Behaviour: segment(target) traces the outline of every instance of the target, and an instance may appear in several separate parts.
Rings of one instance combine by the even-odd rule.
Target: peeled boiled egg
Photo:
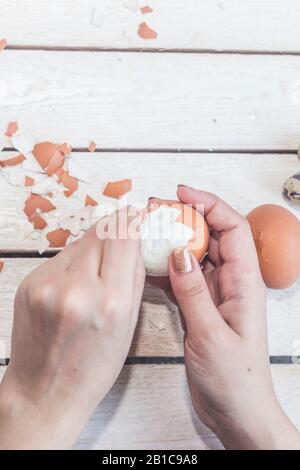
[[[293,284],[300,276],[300,223],[297,217],[288,210],[280,206],[271,204],[266,204],[256,208],[248,214],[247,218],[250,224],[258,255],[262,276],[267,287],[278,289],[286,288]]]
[[[202,215],[193,208],[178,201],[156,199],[152,199],[147,208],[145,216],[141,225],[141,248],[147,274],[151,276],[168,276],[168,263],[169,257],[176,248],[183,247],[187,247],[199,262],[204,257],[208,249],[209,237],[209,229]]]

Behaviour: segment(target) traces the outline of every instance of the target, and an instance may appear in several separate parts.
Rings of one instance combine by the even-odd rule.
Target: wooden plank
[[[177,308],[167,299],[162,291],[147,285],[145,289],[139,320],[129,356],[133,357],[154,356],[162,357],[167,356],[183,356],[182,333]],[[299,347],[300,329],[299,316],[300,294],[300,281],[295,286],[285,291],[269,291],[268,302],[268,327],[270,354],[287,356],[292,355],[299,355]],[[23,278],[45,260],[31,259],[7,259],[5,267],[0,277],[0,359],[10,357],[10,344],[13,304],[14,297],[17,287]]]
[[[298,28],[300,17],[299,1],[289,0],[283,3],[279,0],[266,1],[256,0],[222,0],[218,1],[204,0],[166,1],[152,0],[148,3],[155,11],[150,15],[141,15],[125,8],[126,0],[87,0],[83,2],[76,2],[69,0],[55,0],[51,2],[44,0],[0,0],[0,29],[2,36],[7,36],[10,45],[83,47],[118,48],[154,48],[209,49],[283,51],[300,51],[300,43]],[[158,40],[148,41],[140,39],[137,33],[139,23],[145,21],[158,32]],[[136,1],[142,6],[148,2]]]
[[[223,446],[214,435],[199,420],[192,409],[186,383],[184,366],[158,365],[146,366],[136,365],[134,366],[125,366],[114,387],[96,411],[80,438],[76,446],[77,449],[179,449],[219,449]],[[280,401],[287,415],[292,419],[296,426],[300,427],[300,410],[299,406],[300,394],[299,388],[300,372],[300,366],[273,366],[272,371],[275,387]]]
[[[128,203],[139,204],[146,204],[148,197],[153,196],[165,198],[175,198],[178,183],[184,184],[215,192],[244,215],[257,206],[263,203],[274,203],[281,204],[288,208],[281,195],[282,187],[285,180],[298,171],[299,165],[296,155],[261,155],[221,154],[184,154],[138,153],[134,154],[126,153],[104,153],[99,154],[75,153],[74,157],[80,169],[89,171],[91,181],[91,190],[100,197],[102,189],[107,181],[131,177],[133,181],[133,189],[128,198]],[[37,250],[37,241],[31,240],[32,226],[27,220],[23,212],[24,202],[30,190],[13,186],[4,181],[0,174],[0,251],[20,251]],[[72,207],[78,209],[79,203],[76,199],[65,198],[65,207],[68,211]],[[0,158],[8,158],[16,153],[3,152]],[[55,212],[49,215],[48,220],[59,218],[59,214]],[[103,201],[111,203],[112,199],[103,197]]]
[[[17,119],[22,129],[35,133],[38,138],[62,141],[69,140],[74,147],[86,147],[91,139],[95,139],[101,148],[176,149],[295,149],[299,143],[300,114],[299,109],[299,84],[300,56],[254,56],[202,54],[111,53],[28,51],[7,51],[0,56],[1,79],[1,108],[0,127],[4,129],[8,121]]]

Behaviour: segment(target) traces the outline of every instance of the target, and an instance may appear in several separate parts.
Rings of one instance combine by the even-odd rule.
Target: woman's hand
[[[73,445],[96,407],[113,385],[120,372],[129,350],[137,320],[144,284],[145,274],[140,252],[139,238],[98,239],[95,226],[81,238],[81,240],[70,245],[59,254],[43,264],[26,278],[19,287],[15,301],[11,359],[0,389],[0,417],[1,425],[0,448],[65,448]],[[104,221],[108,231],[115,229],[117,215],[127,212],[127,208]],[[128,216],[128,226],[137,218]]]
[[[204,423],[215,432],[227,448],[259,449],[280,448],[300,448],[300,435],[282,411],[274,393],[270,371],[266,329],[266,290],[260,272],[255,247],[248,222],[225,203],[214,195],[181,186],[178,190],[178,197],[183,202],[195,206],[199,204],[204,205],[205,217],[211,232],[209,251],[202,272],[196,260],[185,250],[177,250],[171,258],[169,269],[171,285],[183,315],[186,330],[184,343],[187,374],[193,404],[197,413]],[[186,272],[182,272],[184,258]]]

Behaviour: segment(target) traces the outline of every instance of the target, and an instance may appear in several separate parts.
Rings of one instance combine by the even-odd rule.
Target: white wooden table
[[[154,0],[140,2],[141,6],[149,4],[155,12],[143,17],[127,8],[132,3],[125,0],[0,0],[0,38],[7,37],[9,47],[0,56],[0,131],[10,120],[17,120],[21,128],[36,135],[39,140],[69,141],[75,149],[79,164],[93,168],[93,181],[131,177],[134,183],[133,196],[141,202],[149,196],[174,197],[179,182],[217,192],[243,214],[261,203],[272,202],[285,205],[280,194],[283,182],[300,168],[295,151],[300,142],[300,6],[298,0]],[[182,338],[176,310],[159,291],[146,287],[139,323],[127,364],[112,391],[98,409],[78,443],[77,448],[124,448],[201,449],[222,447],[214,435],[199,422],[191,410],[182,362]],[[0,257],[8,258],[0,280],[0,358],[9,358],[13,299],[17,285],[25,275],[44,260],[38,257],[35,244],[27,236],[31,228],[22,213],[24,196],[19,189],[2,184],[0,188]],[[274,381],[282,405],[295,424],[300,426],[300,365],[289,363],[300,351],[300,283],[287,291],[269,293],[268,308],[269,340]],[[159,34],[157,40],[147,41],[137,37],[138,25],[144,20]],[[91,138],[98,142],[98,152],[92,155],[86,151]]]

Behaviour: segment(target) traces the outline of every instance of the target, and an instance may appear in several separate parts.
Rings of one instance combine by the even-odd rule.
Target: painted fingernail
[[[184,273],[188,273],[192,271],[192,263],[190,253],[188,249],[186,248],[178,248],[174,250],[173,255],[174,265],[177,272]]]
[[[180,188],[184,188],[193,190],[193,188],[187,185],[181,184],[178,185],[178,190]]]

